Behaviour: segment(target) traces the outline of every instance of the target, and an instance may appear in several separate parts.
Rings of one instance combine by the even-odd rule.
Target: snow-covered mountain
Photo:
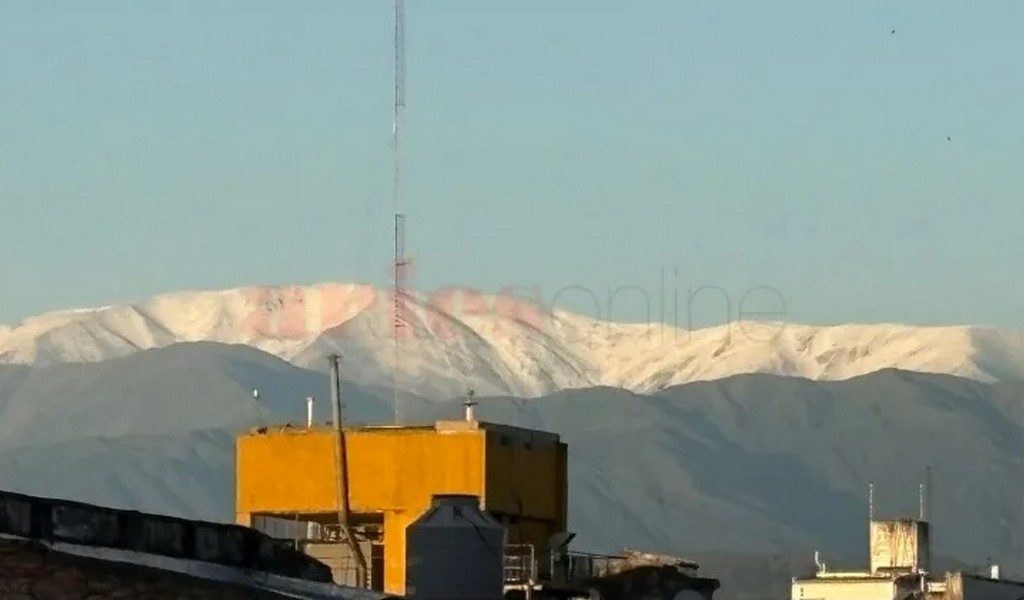
[[[594,319],[561,310],[549,310],[519,297],[482,295],[466,290],[448,290],[436,294],[411,296],[405,301],[398,387],[423,396],[446,397],[461,394],[469,385],[482,394],[538,396],[562,389],[609,386],[645,393],[684,383],[719,379],[738,374],[764,373],[820,380],[842,380],[888,368],[927,373],[949,374],[985,382],[1024,378],[1024,335],[1014,332],[972,327],[919,327],[889,324],[822,327],[766,322],[737,322],[693,331],[662,324],[624,324]],[[45,365],[72,362],[95,362],[182,342],[209,341],[252,346],[303,367],[321,368],[325,354],[340,350],[348,377],[367,387],[391,387],[396,354],[392,330],[395,300],[389,291],[362,285],[323,284],[303,287],[263,287],[165,294],[137,304],[50,313],[31,318],[14,327],[0,327],[0,363]]]
[[[744,375],[668,388],[648,395],[604,387],[563,391],[536,399],[481,397],[478,415],[485,420],[558,432],[569,445],[569,524],[578,550],[611,551],[632,547],[679,554],[704,551],[811,554],[819,549],[830,562],[862,561],[868,482],[874,482],[877,514],[895,517],[917,514],[918,487],[927,466],[933,467],[933,539],[936,555],[953,555],[975,563],[996,560],[1010,573],[1024,573],[1024,516],[1021,512],[1024,435],[1021,382],[986,384],[955,377],[888,370],[842,381],[814,381],[770,375]],[[0,488],[187,517],[231,521],[234,515],[234,435],[260,424],[304,421],[306,396],[327,397],[327,377],[247,347],[193,342],[98,363],[33,367],[0,365]],[[346,414],[354,421],[382,422],[390,417],[390,402],[346,381]],[[406,397],[406,419],[422,423],[461,414],[459,402],[412,402]],[[328,402],[316,402],[317,421],[329,419]],[[257,402],[250,393],[255,386],[263,392]]]

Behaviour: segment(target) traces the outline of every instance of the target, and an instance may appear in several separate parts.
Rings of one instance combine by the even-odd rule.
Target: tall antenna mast
[[[919,506],[918,521],[926,521],[925,506],[925,485],[923,482],[919,484]]]
[[[932,478],[932,468],[929,464],[925,470],[924,495],[923,511],[924,515],[921,519],[931,522],[934,518],[932,510],[932,499],[933,495]],[[929,527],[929,537],[932,537],[931,529]]]
[[[394,84],[393,147],[394,251],[393,273],[394,277],[394,296],[393,333],[394,337],[393,392],[394,424],[400,423],[400,410],[398,378],[401,371],[401,345],[402,329],[410,325],[405,322],[406,276],[405,270],[411,264],[405,255],[405,220],[401,200],[400,137],[402,122],[402,110],[405,105],[405,57],[404,24],[404,0],[395,0],[394,25]]]
[[[924,514],[922,520],[928,522],[928,536],[927,553],[926,558],[928,562],[928,569],[932,568],[931,563],[932,554],[931,550],[934,546],[935,538],[932,527],[934,518],[932,504],[933,489],[932,484],[932,468],[929,464],[925,469],[925,481],[923,486],[925,495],[923,505],[923,510]]]

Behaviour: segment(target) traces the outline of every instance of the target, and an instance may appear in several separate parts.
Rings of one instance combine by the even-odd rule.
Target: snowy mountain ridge
[[[683,383],[721,379],[738,374],[763,373],[819,380],[843,380],[888,368],[953,375],[985,382],[1024,378],[1024,335],[1017,332],[966,326],[926,327],[890,324],[825,326],[739,321],[691,331],[660,323],[644,324],[616,323],[543,307],[522,298],[452,289],[441,294],[408,296],[403,302],[398,387],[423,396],[456,396],[472,386],[478,393],[536,396],[559,390],[598,386],[617,387],[644,393]],[[184,342],[207,341],[252,346],[303,367],[321,367],[326,353],[341,351],[346,378],[367,386],[390,387],[396,356],[392,327],[396,302],[390,291],[355,284],[322,284],[308,286],[238,288],[220,291],[167,293],[139,303],[47,313],[27,319],[14,327],[0,326],[0,364],[46,365],[100,361]]]

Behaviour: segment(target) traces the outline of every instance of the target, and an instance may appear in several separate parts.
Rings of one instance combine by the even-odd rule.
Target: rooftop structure
[[[126,592],[133,598],[165,597],[275,600],[289,598],[356,600],[382,600],[385,596],[332,584],[330,568],[268,536],[247,528],[95,506],[78,502],[37,497],[0,491],[0,598],[24,598],[29,590],[41,597],[122,598]]]
[[[929,522],[913,519],[877,520],[872,519],[870,523],[870,573],[888,572],[905,573],[928,572],[930,565]]]
[[[528,544],[539,555],[549,554],[551,540],[567,528],[567,448],[557,434],[465,419],[417,426],[369,426],[344,428],[340,443],[346,460],[338,469],[339,436],[331,426],[319,426],[258,428],[237,438],[236,522],[266,531],[277,528],[276,537],[292,538],[308,552],[332,566],[336,583],[356,584],[357,567],[354,555],[339,543],[340,506],[347,505],[348,524],[368,565],[368,587],[392,594],[406,593],[406,528],[430,507],[433,496],[441,494],[465,494],[479,497],[483,508],[506,528],[506,545]]]
[[[987,576],[957,572],[935,574],[930,572],[930,554],[929,523],[921,519],[869,519],[869,568],[865,571],[833,572],[815,555],[818,571],[812,578],[792,579],[791,600],[901,600],[909,598],[940,600],[970,600],[976,598],[988,600],[1020,600],[1024,595],[1024,583],[1000,579],[998,567],[993,565]]]

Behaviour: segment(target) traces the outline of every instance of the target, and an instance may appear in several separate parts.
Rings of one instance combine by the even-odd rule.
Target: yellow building
[[[443,421],[430,426],[382,426],[350,428],[344,432],[350,522],[370,552],[363,551],[370,566],[372,587],[396,594],[405,593],[405,528],[429,507],[433,494],[456,493],[480,496],[483,507],[507,526],[509,544],[532,544],[543,557],[551,536],[565,531],[567,515],[567,447],[556,434],[476,421]],[[251,527],[259,518],[329,525],[338,523],[339,501],[336,460],[339,445],[336,432],[330,427],[286,427],[257,429],[237,439],[237,479],[236,502],[237,522]]]

